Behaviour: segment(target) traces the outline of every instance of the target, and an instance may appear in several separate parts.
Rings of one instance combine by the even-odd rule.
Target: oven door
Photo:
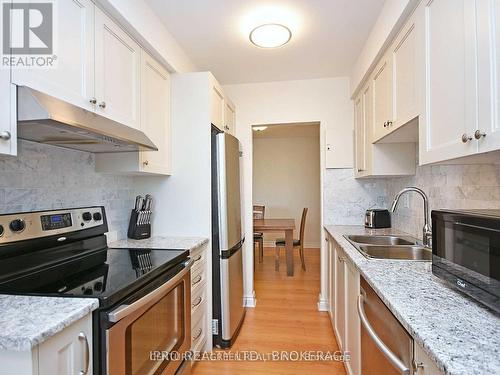
[[[183,362],[182,354],[190,351],[191,339],[190,268],[192,264],[191,260],[186,263],[184,268],[172,278],[148,294],[129,304],[122,305],[107,314],[108,321],[115,324],[105,331],[107,360],[107,375],[165,375],[176,374],[178,369],[182,368]],[[179,355],[167,355],[172,352]]]

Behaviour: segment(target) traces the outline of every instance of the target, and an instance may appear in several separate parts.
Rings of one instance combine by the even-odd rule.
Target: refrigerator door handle
[[[231,248],[227,250],[223,250],[222,249],[220,258],[223,259],[228,259],[243,247],[243,244],[245,240],[245,238],[244,238],[241,240],[235,245]]]

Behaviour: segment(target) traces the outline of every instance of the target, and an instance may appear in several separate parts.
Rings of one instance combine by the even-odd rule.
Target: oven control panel
[[[20,213],[0,215],[0,244],[56,235],[87,229],[99,226],[105,224],[105,216],[104,207],[100,206],[82,208]]]

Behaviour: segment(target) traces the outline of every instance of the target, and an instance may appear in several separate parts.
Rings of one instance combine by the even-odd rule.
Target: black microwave
[[[432,212],[433,242],[432,270],[433,274],[445,280],[457,289],[496,312],[500,314],[500,210],[470,210],[466,211],[436,210]]]

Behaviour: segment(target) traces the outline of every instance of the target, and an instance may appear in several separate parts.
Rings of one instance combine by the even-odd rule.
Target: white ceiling
[[[219,81],[226,84],[304,79],[339,76],[348,76],[357,58],[382,7],[384,0],[282,0],[273,2],[258,0],[146,0],[193,62],[199,69],[212,71]],[[251,44],[248,38],[249,31],[260,24],[273,22],[286,24],[292,31],[293,35],[289,44],[277,49],[261,49]]]

